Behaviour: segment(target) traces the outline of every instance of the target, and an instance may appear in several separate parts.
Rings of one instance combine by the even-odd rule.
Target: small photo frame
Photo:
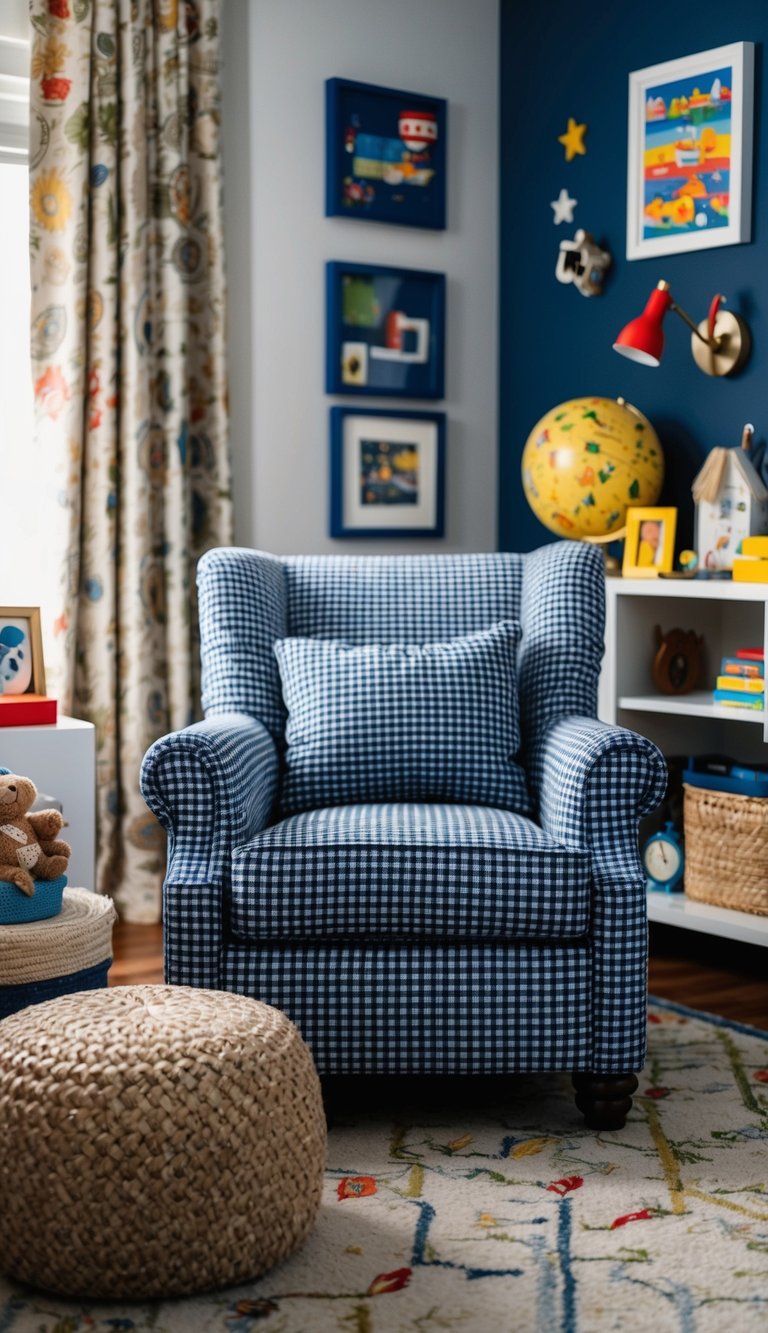
[[[45,676],[42,643],[40,608],[20,607],[0,607],[0,694],[13,696],[28,694],[45,695]]]
[[[751,238],[751,215],[754,90],[754,43],[738,42],[636,71],[629,75],[629,123],[627,211],[627,259],[632,260],[748,242]]]
[[[673,568],[677,515],[676,507],[630,507],[627,512],[626,532],[622,570],[623,578],[655,578],[661,573],[671,573]]]
[[[340,394],[409,397],[428,399],[442,398],[444,390],[445,275],[435,272],[333,261],[326,265],[327,326],[326,335],[326,392]]]
[[[337,78],[326,80],[326,215],[444,230],[446,223],[446,149],[447,103],[443,99]]]
[[[334,407],[330,411],[330,535],[337,538],[443,536],[445,501],[445,413],[388,411]]]

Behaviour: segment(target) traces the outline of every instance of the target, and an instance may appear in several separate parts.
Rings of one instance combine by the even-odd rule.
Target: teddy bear
[[[54,880],[66,871],[71,850],[70,845],[56,837],[65,823],[60,812],[52,809],[29,813],[38,793],[32,780],[9,773],[0,773],[0,881],[12,882],[27,896],[33,895],[35,886],[31,871],[38,880]]]

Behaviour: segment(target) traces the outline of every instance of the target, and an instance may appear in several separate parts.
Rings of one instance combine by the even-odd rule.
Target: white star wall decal
[[[573,223],[573,211],[579,201],[570,197],[566,188],[562,187],[557,200],[551,202],[551,206],[554,211],[553,223],[558,225],[564,222],[569,223]]]

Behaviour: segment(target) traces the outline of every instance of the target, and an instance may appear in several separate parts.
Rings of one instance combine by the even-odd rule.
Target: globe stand
[[[626,525],[619,530],[603,536],[588,536],[581,538],[585,542],[605,547],[614,542],[624,540],[626,536],[627,529]],[[618,576],[621,571],[621,566],[617,558],[609,554],[606,548],[603,552],[606,576]]]

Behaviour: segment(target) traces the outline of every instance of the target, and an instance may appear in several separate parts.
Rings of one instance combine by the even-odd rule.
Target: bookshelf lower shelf
[[[657,891],[648,891],[647,898],[649,920],[741,942],[768,947],[768,916],[761,916],[697,902],[680,893],[668,894]]]

